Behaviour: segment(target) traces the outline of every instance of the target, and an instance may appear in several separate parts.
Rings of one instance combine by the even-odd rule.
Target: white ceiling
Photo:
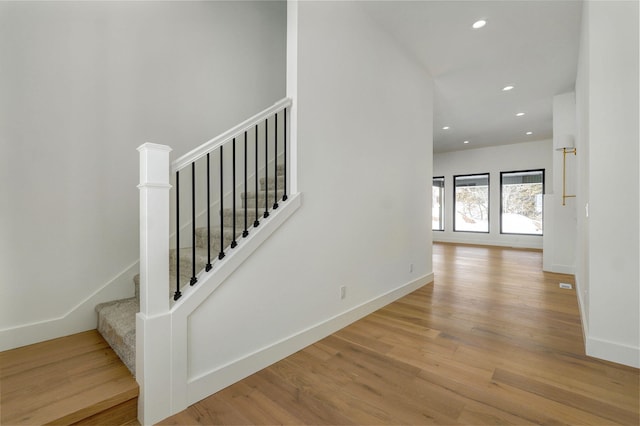
[[[552,100],[554,95],[574,90],[578,51],[582,1],[559,0],[551,1],[450,1],[377,1],[360,3],[366,12],[399,43],[406,52],[418,61],[434,79],[435,104],[434,121],[434,153],[548,139],[552,137]],[[488,24],[483,28],[474,30],[470,26],[479,19],[485,19]],[[507,93],[501,90],[506,84],[516,87]],[[516,112],[525,112],[524,116],[516,117]],[[450,130],[442,130],[442,126],[450,126]]]

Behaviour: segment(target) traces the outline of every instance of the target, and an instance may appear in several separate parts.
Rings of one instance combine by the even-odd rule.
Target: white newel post
[[[171,415],[171,325],[169,313],[169,253],[170,163],[169,159],[170,147],[147,142],[139,147],[140,157],[140,183],[138,187],[140,191],[140,310],[136,318],[136,378],[140,387],[140,393],[138,405],[138,418],[143,425],[155,423]]]

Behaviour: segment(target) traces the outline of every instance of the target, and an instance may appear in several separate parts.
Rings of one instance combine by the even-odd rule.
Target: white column
[[[563,182],[563,152],[553,150],[553,165],[551,185],[547,185],[544,206],[543,270],[551,272],[571,274],[575,274],[577,221],[576,212],[576,198],[568,198],[563,206],[562,192]],[[559,140],[567,135],[576,136],[576,112],[575,93],[571,92],[554,96],[553,101],[553,131],[554,147],[560,145]],[[566,167],[566,194],[576,195],[576,156],[571,154],[567,156]]]
[[[169,200],[171,186],[169,182],[170,167],[169,154],[171,150],[168,146],[146,143],[138,148],[140,155],[140,240],[140,310],[136,318],[136,378],[140,387],[140,395],[138,405],[138,419],[143,425],[155,423],[171,415],[171,319],[169,312]]]
[[[140,312],[148,316],[153,316],[167,312],[169,307],[169,199],[171,186],[169,182],[169,154],[172,149],[168,146],[146,143],[138,148],[140,155],[140,216]]]
[[[288,161],[289,167],[289,193],[294,194],[298,193],[297,168],[297,118],[298,100],[297,93],[298,81],[297,77],[298,61],[298,0],[289,0],[287,3],[287,57],[286,94],[288,98],[292,100],[292,104],[289,114],[289,157]]]

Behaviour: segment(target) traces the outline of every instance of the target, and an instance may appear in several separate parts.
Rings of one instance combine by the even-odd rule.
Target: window
[[[432,187],[432,230],[444,231],[444,177],[434,177]]]
[[[489,233],[489,174],[482,174],[454,176],[454,231],[480,232]]]
[[[542,235],[543,231],[542,219],[544,186],[544,170],[533,170],[530,171],[502,172],[500,176],[501,182],[501,233],[510,234]]]

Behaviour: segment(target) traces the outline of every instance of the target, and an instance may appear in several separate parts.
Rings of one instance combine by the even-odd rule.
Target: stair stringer
[[[165,336],[169,339],[170,357],[170,370],[168,380],[170,385],[166,387],[170,403],[170,415],[185,409],[191,402],[189,396],[190,379],[188,373],[188,343],[189,335],[188,324],[189,316],[219,288],[232,273],[263,243],[280,227],[288,220],[301,205],[302,194],[289,195],[287,201],[280,201],[278,209],[271,210],[268,218],[262,219],[259,227],[252,228],[248,237],[238,240],[238,246],[234,249],[228,249],[224,260],[213,263],[213,269],[208,272],[202,271],[197,275],[198,281],[196,285],[184,289],[182,297],[172,305],[169,311],[168,316],[164,321],[169,320],[171,332]],[[159,418],[152,414],[156,407],[144,407],[145,415],[144,423],[154,423],[166,417],[166,412],[160,407]],[[168,374],[160,370],[153,374]],[[210,393],[216,392],[220,388],[212,388]]]

